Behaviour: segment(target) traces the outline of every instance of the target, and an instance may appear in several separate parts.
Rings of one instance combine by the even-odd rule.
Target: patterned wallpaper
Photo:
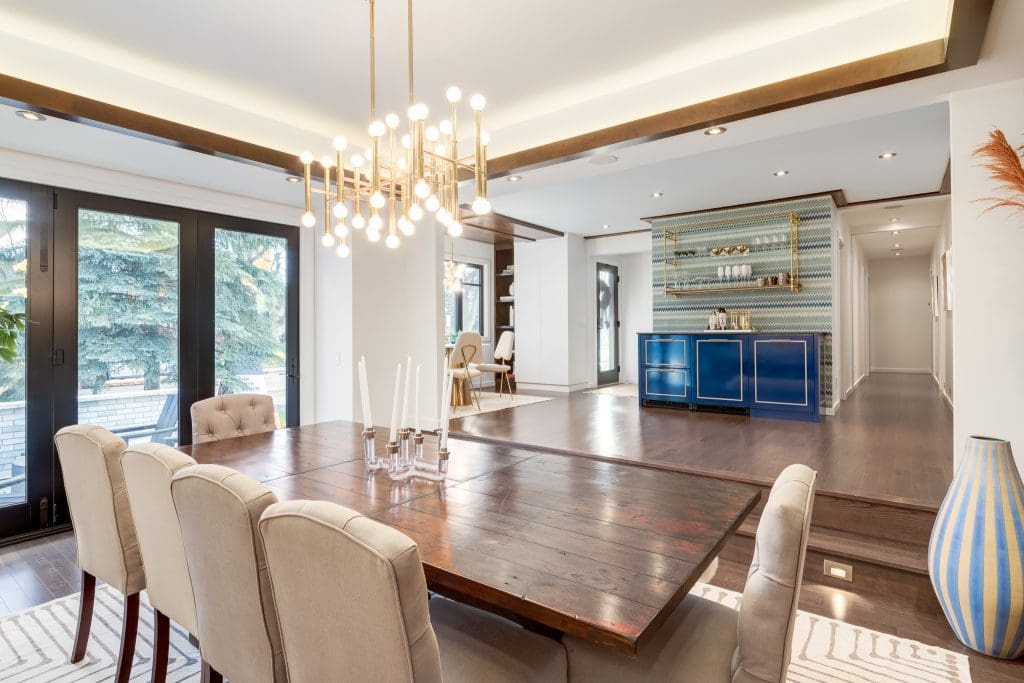
[[[705,329],[709,313],[719,307],[729,310],[750,310],[752,326],[761,331],[832,332],[832,244],[834,204],[830,194],[817,197],[764,204],[746,208],[718,210],[656,220],[652,222],[653,332],[683,331],[691,332]],[[719,265],[750,264],[754,277],[788,271],[790,254],[784,244],[774,243],[769,246],[756,246],[758,238],[765,244],[776,236],[788,235],[788,219],[784,217],[764,219],[763,214],[787,214],[790,210],[800,216],[800,269],[803,291],[796,293],[782,289],[713,293],[691,293],[676,297],[663,295],[665,269],[662,238],[666,227],[681,227],[711,222],[740,220],[738,224],[687,231],[679,238],[677,249],[681,251],[695,251],[698,255],[685,258],[679,270],[692,281],[715,281]],[[707,251],[711,246],[750,245],[753,251],[745,255],[713,256]]]

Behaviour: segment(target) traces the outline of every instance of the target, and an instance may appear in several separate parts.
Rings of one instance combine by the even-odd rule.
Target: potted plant
[[[0,357],[4,362],[11,363],[15,361],[17,356],[17,342],[20,335],[25,329],[27,321],[26,313],[13,313],[0,306]]]

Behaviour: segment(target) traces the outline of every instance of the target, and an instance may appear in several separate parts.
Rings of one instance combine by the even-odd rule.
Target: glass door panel
[[[618,339],[619,327],[618,304],[618,269],[614,266],[599,263],[596,265],[597,281],[597,369],[599,385],[619,382],[619,348]]]
[[[26,331],[17,329],[27,311],[28,283],[28,201],[0,195],[0,322],[0,389],[0,508],[26,504],[28,473],[26,428],[27,420],[26,371]]]
[[[292,374],[289,361],[289,239],[252,232],[215,228],[213,237],[215,280],[214,378],[216,395],[247,392],[268,394],[273,398],[279,428],[288,424],[288,401]]]
[[[79,208],[77,216],[77,340],[77,422],[103,425],[130,443],[150,441],[174,446],[179,443],[179,372],[180,226],[178,222],[107,211]]]

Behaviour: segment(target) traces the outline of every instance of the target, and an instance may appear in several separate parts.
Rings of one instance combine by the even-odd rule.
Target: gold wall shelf
[[[799,235],[800,217],[793,211],[758,215],[736,219],[715,221],[663,229],[664,295],[676,297],[691,294],[784,289],[796,293],[802,290],[800,275],[800,248]],[[680,269],[685,265],[684,261],[693,262],[706,258],[709,264],[720,262],[724,255],[701,254],[684,257],[677,256],[680,240],[687,233],[699,229],[724,227],[748,224],[752,221],[787,220],[789,229],[789,237],[787,246],[773,244],[767,248],[756,248],[757,252],[789,250],[790,260],[790,283],[782,284],[758,286],[754,284],[744,285],[696,286],[678,286],[683,279]],[[749,258],[756,252],[753,248],[750,253],[728,255]],[[711,280],[706,283],[714,285],[715,281]]]

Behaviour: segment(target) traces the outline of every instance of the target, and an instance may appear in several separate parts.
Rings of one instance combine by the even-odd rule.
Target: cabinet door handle
[[[646,372],[665,373],[673,373],[682,372],[681,370],[667,369],[646,368]]]

